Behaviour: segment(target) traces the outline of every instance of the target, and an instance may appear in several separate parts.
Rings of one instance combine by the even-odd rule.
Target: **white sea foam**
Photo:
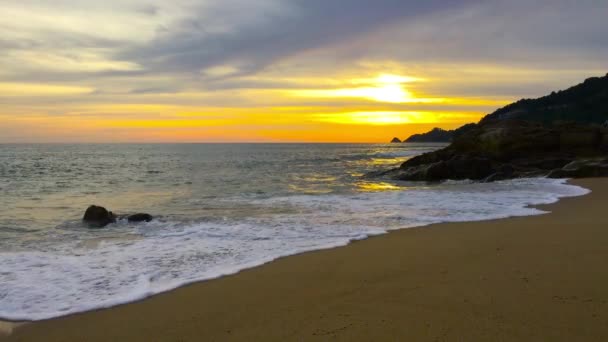
[[[280,257],[308,251],[340,246],[394,229],[421,226],[441,222],[472,221],[515,216],[537,215],[543,212],[528,205],[552,203],[563,197],[584,195],[589,191],[585,189],[566,184],[564,180],[536,179],[521,179],[486,184],[449,183],[420,190],[367,193],[352,195],[305,195],[257,200],[254,204],[271,208],[281,207],[286,210],[242,219],[190,224],[151,223],[140,227],[138,237],[131,239],[107,239],[91,247],[79,241],[68,241],[43,251],[0,252],[0,317],[12,320],[37,320],[116,305],[137,300],[193,282],[215,278],[266,263]]]

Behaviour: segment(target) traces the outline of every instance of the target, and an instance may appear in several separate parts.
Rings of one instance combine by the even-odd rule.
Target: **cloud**
[[[437,0],[423,1],[381,0],[372,2],[365,0],[335,1],[315,0],[297,0],[279,1],[265,0],[256,2],[231,0],[206,4],[197,9],[192,16],[181,21],[170,27],[145,46],[130,50],[121,56],[156,69],[191,72],[229,63],[237,66],[243,74],[255,72],[279,60],[293,56],[305,51],[336,46],[348,42],[360,36],[389,25],[446,9],[446,2]],[[447,8],[459,8],[474,1],[450,1]]]
[[[51,117],[85,112],[87,108],[101,115],[108,104],[129,104],[132,112],[144,104],[182,106],[241,113],[248,108],[258,108],[280,115],[295,113],[295,117],[305,117],[311,113],[434,112],[438,115],[462,112],[481,114],[520,97],[538,96],[576,83],[587,77],[605,74],[608,69],[608,23],[608,2],[596,0],[427,0],[173,0],[106,0],[102,2],[71,0],[22,0],[0,2],[0,84],[19,85],[10,96],[0,94],[4,113],[37,113]],[[357,84],[357,80],[374,78],[382,74],[415,77],[425,80],[387,88],[374,83]],[[449,103],[406,103],[409,95],[418,98],[447,98]],[[150,120],[161,114],[161,110],[146,114]],[[29,94],[13,95],[22,90],[29,90]],[[129,115],[128,110],[113,115]]]
[[[542,0],[533,2],[520,0],[461,0],[455,1],[369,0],[261,0],[253,2],[246,0],[176,0],[170,4],[159,0],[84,2],[74,0],[44,1],[24,0],[19,5],[8,2],[0,5],[5,16],[0,24],[0,65],[18,75],[27,75],[36,64],[36,71],[51,74],[71,68],[73,72],[128,71],[139,69],[146,74],[168,73],[180,78],[205,80],[200,87],[225,89],[227,79],[236,80],[281,66],[287,74],[293,69],[308,64],[320,69],[355,67],[364,60],[398,61],[405,64],[470,62],[533,66],[538,67],[564,66],[575,67],[577,63],[596,68],[606,67],[605,58],[608,54],[608,24],[603,18],[608,11],[608,3],[599,1]],[[23,56],[36,56],[38,62],[17,64]]]

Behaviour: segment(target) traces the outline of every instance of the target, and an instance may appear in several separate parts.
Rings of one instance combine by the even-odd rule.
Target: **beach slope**
[[[572,182],[594,191],[583,197],[563,199],[558,203],[542,207],[552,214],[481,222],[440,224],[422,228],[401,230],[339,248],[293,256],[231,276],[192,285],[139,302],[108,309],[29,324],[18,328],[6,339],[12,341],[323,341],[329,340],[397,341],[608,341],[608,214],[608,179],[583,179]]]

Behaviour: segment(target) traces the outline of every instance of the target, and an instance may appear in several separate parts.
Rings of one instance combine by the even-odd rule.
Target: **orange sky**
[[[353,0],[346,7],[330,1],[261,0],[254,2],[239,0],[166,1],[146,0],[87,2],[73,0],[1,2],[0,45],[0,143],[21,142],[388,142],[395,136],[402,138],[437,127],[451,129],[478,120],[484,115],[520,98],[541,96],[606,72],[605,38],[606,20],[599,4],[536,2],[537,11],[510,1],[492,3],[433,1]]]

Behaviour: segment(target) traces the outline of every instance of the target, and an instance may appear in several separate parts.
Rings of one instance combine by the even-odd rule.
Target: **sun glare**
[[[347,113],[319,114],[315,116],[319,121],[342,124],[373,125],[395,125],[413,123],[432,123],[437,122],[437,118],[435,114],[430,112],[420,112],[409,111],[405,112],[353,112]]]
[[[403,103],[424,101],[428,99],[417,99],[408,90],[404,88],[403,83],[411,82],[421,80],[416,78],[389,74],[382,74],[374,78],[368,79],[355,79],[349,82],[355,85],[363,85],[359,87],[321,90],[311,89],[298,90],[290,92],[291,95],[307,97],[326,98],[361,98],[379,102],[392,103]]]

